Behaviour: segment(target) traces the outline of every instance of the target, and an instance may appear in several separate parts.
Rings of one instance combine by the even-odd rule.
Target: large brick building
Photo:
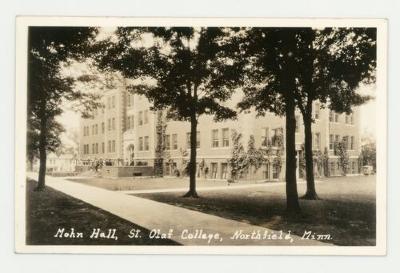
[[[190,126],[189,122],[159,120],[160,115],[150,110],[150,105],[146,98],[138,95],[132,95],[127,92],[123,80],[120,83],[104,92],[103,99],[104,108],[97,110],[92,119],[82,119],[80,126],[80,142],[79,153],[81,161],[87,163],[100,159],[113,165],[124,166],[128,165],[143,166],[153,166],[157,156],[157,126],[158,122],[164,121],[165,129],[163,133],[164,145],[163,161],[164,175],[171,175],[182,174],[189,159],[190,149]],[[198,176],[210,179],[229,179],[229,167],[227,160],[231,157],[232,149],[232,141],[231,137],[233,130],[241,133],[244,147],[246,147],[250,135],[254,136],[256,147],[263,147],[265,143],[273,143],[274,136],[284,135],[285,125],[284,118],[269,114],[258,118],[254,112],[241,113],[236,121],[229,120],[222,122],[214,122],[210,116],[203,116],[199,119],[198,128],[198,149],[197,154]],[[334,151],[334,142],[344,140],[348,149],[349,161],[348,173],[359,173],[358,158],[360,151],[359,120],[359,110],[355,108],[351,115],[333,113],[328,109],[320,108],[318,101],[314,106],[313,141],[313,150],[318,154],[324,154],[328,156],[328,169],[329,175],[340,175],[341,171],[337,156]],[[284,179],[284,164],[275,165],[271,160],[255,172],[251,171],[242,178],[270,180]],[[304,140],[304,132],[301,115],[297,112],[296,145],[300,159]],[[326,174],[326,168],[319,164],[315,164],[315,172],[317,176]],[[230,102],[234,106],[240,99],[241,95],[239,91]],[[300,176],[303,172],[297,171]]]

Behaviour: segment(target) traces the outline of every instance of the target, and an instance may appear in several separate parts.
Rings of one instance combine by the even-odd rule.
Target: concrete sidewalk
[[[261,227],[219,217],[183,208],[130,195],[120,192],[112,191],[68,181],[64,178],[46,177],[47,186],[90,204],[149,230],[153,230],[153,233],[163,233],[171,235],[170,239],[184,245],[275,245],[279,246],[290,245],[312,245],[329,246],[330,244],[324,243],[314,240],[307,240],[284,232],[276,231]],[[36,174],[26,174],[29,178],[36,179]],[[119,236],[129,236],[127,234]]]

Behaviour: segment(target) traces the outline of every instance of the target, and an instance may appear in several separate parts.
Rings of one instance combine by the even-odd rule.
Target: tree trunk
[[[39,160],[40,164],[39,168],[38,183],[36,189],[37,190],[39,191],[44,189],[45,187],[46,163],[47,161],[46,140],[47,130],[47,122],[45,117],[42,117],[40,126],[40,130],[39,151]]]
[[[190,145],[190,157],[189,168],[190,182],[190,186],[189,191],[183,196],[186,197],[193,197],[197,199],[198,195],[196,191],[196,165],[197,143],[197,121],[195,113],[191,118],[191,124]]]
[[[296,167],[297,163],[296,161],[295,138],[295,130],[296,126],[295,111],[295,104],[293,96],[292,97],[290,94],[285,97],[286,107],[286,175],[286,184],[287,206],[287,212],[290,214],[296,214],[300,212],[300,207],[298,199],[297,185],[296,176]]]
[[[306,194],[301,199],[314,200],[318,200],[318,198],[315,187],[314,172],[313,152],[312,147],[312,121],[311,119],[312,107],[307,107],[306,112],[303,116],[304,127],[305,141],[305,157],[306,173],[307,187]]]

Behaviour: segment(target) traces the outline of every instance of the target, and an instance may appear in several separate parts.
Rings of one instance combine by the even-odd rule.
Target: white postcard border
[[[387,20],[381,19],[315,18],[206,18],[138,17],[134,18],[122,17],[99,17],[17,16],[16,21],[16,97],[15,138],[15,249],[16,253],[81,253],[104,254],[226,254],[233,255],[237,254],[246,255],[386,255],[387,203],[387,97]],[[27,31],[29,26],[96,26],[100,27],[121,26],[249,26],[272,27],[344,27],[348,26],[357,27],[377,27],[377,80],[376,84],[378,92],[376,97],[377,107],[376,123],[377,139],[376,216],[376,246],[367,246],[363,247],[355,246],[106,246],[102,245],[94,246],[81,246],[77,245],[63,246],[40,246],[26,245],[25,217],[26,165],[26,156],[27,76]]]

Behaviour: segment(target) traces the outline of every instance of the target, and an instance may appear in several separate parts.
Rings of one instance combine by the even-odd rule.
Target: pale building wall
[[[62,154],[58,156],[58,155],[54,153],[50,153],[47,155],[46,166],[47,172],[74,172],[77,161],[73,154]],[[39,161],[40,160],[36,160],[35,164],[34,162],[33,170],[38,171],[40,166]]]
[[[103,108],[95,110],[93,118],[84,119],[82,118],[80,122],[80,135],[79,156],[81,160],[95,160],[99,159],[116,161],[123,158],[123,133],[125,129],[125,88],[123,82],[111,89],[106,89],[102,98]],[[85,131],[85,128],[89,128],[89,131]]]
[[[103,102],[105,106],[104,110],[99,110],[96,116],[92,119],[82,119],[80,126],[81,130],[79,155],[81,159],[121,159],[125,165],[131,163],[133,152],[135,165],[142,164],[153,166],[155,157],[156,141],[157,114],[149,109],[151,105],[145,97],[137,95],[130,95],[122,83],[116,88],[104,92]],[[284,137],[285,119],[268,112],[265,116],[256,116],[254,110],[239,114],[237,120],[229,120],[215,123],[212,116],[203,115],[199,120],[198,126],[200,146],[197,150],[197,163],[204,161],[208,168],[214,167],[218,169],[213,176],[218,179],[226,179],[226,164],[232,153],[232,129],[242,134],[242,144],[246,149],[250,135],[254,135],[256,147],[260,147],[265,132],[271,140],[275,129],[282,128]],[[359,127],[359,110],[355,109],[353,116],[353,124],[345,123],[345,114],[340,114],[337,121],[329,122],[329,109],[318,109],[318,103],[315,103],[313,116],[315,120],[312,126],[314,149],[323,152],[327,148],[333,162],[337,158],[329,148],[330,135],[347,136],[354,138],[354,149],[349,152],[350,157],[355,161],[360,152]],[[177,169],[182,169],[182,165],[188,161],[190,152],[187,135],[190,131],[190,122],[168,121],[165,134],[170,140],[170,149],[165,151],[165,157],[164,164],[173,161]],[[284,179],[284,163],[278,178],[273,175],[273,167],[269,163],[250,176],[261,179]],[[298,129],[296,133],[296,148],[299,152],[304,142],[304,129],[301,113],[297,111],[296,116],[298,123]],[[226,105],[235,106],[242,96],[239,90]],[[223,129],[229,129],[228,144],[224,146],[222,136]],[[218,130],[218,147],[213,147],[213,141],[212,134],[213,130]],[[109,140],[115,140],[115,152],[109,152],[108,145]],[[115,129],[108,130],[108,120],[115,117]],[[108,100],[115,96],[115,107],[108,107]],[[98,143],[98,153],[93,153],[92,148],[93,143]],[[92,134],[92,127],[98,123],[98,134]],[[89,154],[83,153],[83,145],[89,144]],[[84,127],[89,127],[89,136],[83,136]],[[177,146],[173,147],[173,135],[177,135]],[[102,133],[101,125],[104,121],[106,132]],[[319,134],[319,145],[316,145],[316,134]],[[146,149],[145,138],[148,138],[148,149]],[[104,143],[105,149],[102,153],[102,143]],[[147,111],[147,120],[145,117]]]

